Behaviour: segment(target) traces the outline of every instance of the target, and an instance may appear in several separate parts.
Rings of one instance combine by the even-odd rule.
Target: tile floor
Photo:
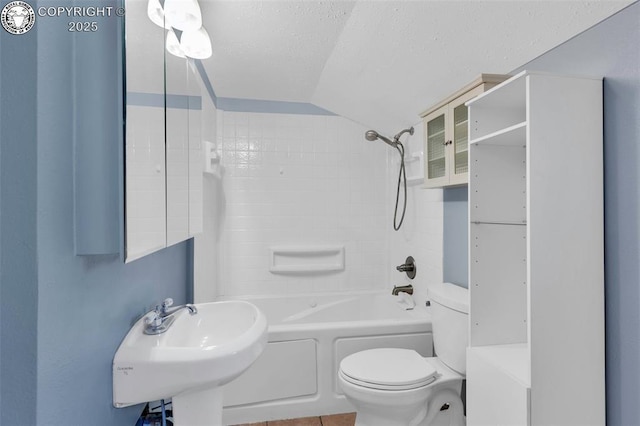
[[[355,413],[344,413],[346,414],[326,415],[315,417],[311,417],[292,419],[272,421],[238,425],[235,426],[353,426],[355,423]]]

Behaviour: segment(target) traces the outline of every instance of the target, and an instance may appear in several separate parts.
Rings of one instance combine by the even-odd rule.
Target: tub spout
[[[409,285],[399,286],[394,286],[393,290],[392,291],[392,295],[397,296],[400,292],[404,292],[411,295],[413,294],[413,287],[410,283]]]

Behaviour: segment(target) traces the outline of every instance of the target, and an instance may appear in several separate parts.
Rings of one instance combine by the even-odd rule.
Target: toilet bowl
[[[352,402],[357,411],[356,426],[401,426],[464,425],[463,405],[460,396],[463,376],[449,368],[436,358],[424,358],[415,351],[404,349],[383,348],[358,352],[343,359],[338,375],[339,384],[348,400]],[[445,410],[440,411],[443,406],[447,406]]]
[[[341,361],[338,373],[338,382],[346,397],[356,408],[356,426],[462,426],[466,424],[461,396],[461,390],[466,371],[466,348],[468,341],[468,290],[451,284],[441,283],[427,288],[431,300],[434,346],[438,357],[425,358],[413,350],[394,348],[383,348],[366,350],[349,355]]]

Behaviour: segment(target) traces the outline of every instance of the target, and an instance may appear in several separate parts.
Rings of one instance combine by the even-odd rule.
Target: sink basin
[[[143,318],[136,322],[122,342],[115,355],[113,363],[113,403],[116,408],[145,402],[173,398],[175,411],[180,395],[191,395],[218,388],[237,377],[249,367],[263,351],[267,343],[267,323],[264,314],[253,304],[241,300],[196,304],[198,313],[192,316],[185,310],[175,312],[175,321],[167,331],[158,335],[149,335],[142,333],[145,325]],[[212,397],[219,398],[215,392]],[[221,397],[219,403],[221,411]]]

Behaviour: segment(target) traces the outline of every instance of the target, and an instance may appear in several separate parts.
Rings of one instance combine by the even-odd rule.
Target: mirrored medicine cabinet
[[[125,170],[125,262],[129,262],[190,238],[202,231],[202,218],[203,154],[201,137],[202,109],[201,97],[203,84],[195,64],[192,60],[175,56],[165,50],[166,30],[154,24],[147,16],[147,0],[126,0],[125,37],[125,138],[124,156]]]

